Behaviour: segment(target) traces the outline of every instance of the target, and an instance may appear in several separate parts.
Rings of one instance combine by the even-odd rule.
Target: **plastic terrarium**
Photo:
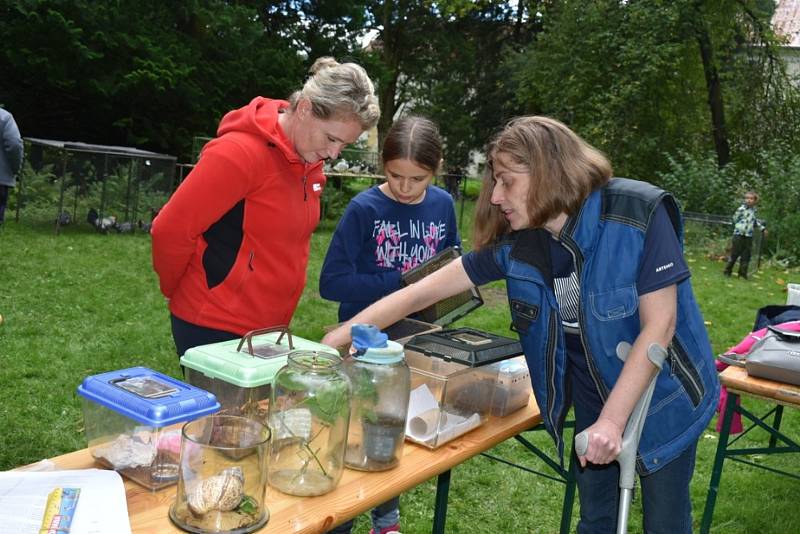
[[[493,366],[471,367],[467,365],[430,356],[406,348],[405,355],[406,361],[411,370],[411,389],[406,430],[406,439],[431,448],[436,448],[468,432],[484,423],[490,414],[497,373],[497,369]]]
[[[342,370],[342,360],[336,355],[312,351],[298,351],[289,354],[287,365],[276,374],[269,410],[269,425],[272,431],[268,472],[269,484],[274,488],[289,495],[304,496],[322,495],[334,489],[340,480],[344,465],[344,457],[350,413],[351,388],[350,382]]]
[[[181,427],[185,422],[216,412],[220,406],[213,394],[144,367],[136,367],[86,377],[76,392],[82,397],[86,436],[91,453],[97,462],[152,490],[157,490],[177,482],[180,453]]]
[[[490,365],[497,371],[497,378],[492,402],[491,415],[501,417],[508,415],[528,405],[532,394],[532,389],[529,371],[524,356],[518,357],[496,363]]]
[[[266,422],[272,383],[278,370],[286,364],[288,354],[294,350],[312,350],[337,354],[336,349],[292,335],[286,326],[248,332],[239,340],[233,340],[190,348],[180,359],[186,373],[186,378],[189,383],[215,394],[222,407],[219,413],[250,417]]]

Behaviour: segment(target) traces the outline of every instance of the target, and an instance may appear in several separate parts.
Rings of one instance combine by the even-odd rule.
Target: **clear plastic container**
[[[97,462],[154,491],[176,483],[178,479],[178,463],[180,456],[181,428],[184,423],[217,411],[220,406],[213,394],[144,367],[136,367],[86,377],[76,391],[82,397],[86,436],[91,453]]]
[[[271,486],[284,493],[299,496],[311,496],[324,494],[334,489],[340,480],[344,465],[344,457],[350,413],[351,387],[348,379],[342,370],[342,360],[338,356],[318,351],[298,351],[289,354],[286,366],[279,370],[275,378],[269,410],[269,425],[272,430],[268,478]]]
[[[366,471],[383,471],[396,466],[402,454],[410,387],[410,371],[405,362],[402,345],[392,341],[384,341],[386,347],[372,347],[345,360],[344,367],[353,387],[353,395],[345,461],[346,467]]]
[[[327,346],[292,335],[286,326],[250,331],[240,339],[199,346],[189,349],[181,358],[181,364],[185,370],[187,382],[215,394],[221,405],[220,414],[241,415],[254,418],[266,423],[272,383],[278,370],[286,364],[288,354],[294,350],[313,350],[338,354],[336,350]]]
[[[270,517],[265,501],[267,479],[266,466],[270,431],[267,426],[250,418],[226,415],[215,415],[195,420],[183,426],[182,435],[180,474],[176,499],[169,511],[169,517],[179,528],[196,533],[245,533],[254,531],[265,525]]]
[[[498,417],[503,417],[528,405],[532,394],[532,389],[529,371],[524,356],[520,356],[515,358],[500,362],[491,365],[497,372],[496,384],[493,396],[491,414]]]
[[[416,443],[432,448],[436,448],[468,432],[484,423],[490,415],[497,374],[497,370],[493,365],[474,367],[430,356],[405,348],[406,361],[411,371],[411,389],[406,430],[406,438]]]

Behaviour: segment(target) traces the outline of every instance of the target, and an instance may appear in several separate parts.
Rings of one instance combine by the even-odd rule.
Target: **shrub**
[[[765,251],[783,264],[796,265],[800,259],[800,241],[796,238],[800,230],[800,216],[797,212],[797,207],[800,203],[800,158],[788,147],[777,144],[755,155],[753,169],[740,168],[733,162],[722,169],[718,168],[713,154],[697,157],[684,153],[668,157],[670,167],[668,171],[659,174],[659,185],[672,192],[680,202],[683,210],[727,216],[732,215],[747,190],[754,190],[759,194],[758,217],[765,221],[768,229],[768,238],[765,244]]]

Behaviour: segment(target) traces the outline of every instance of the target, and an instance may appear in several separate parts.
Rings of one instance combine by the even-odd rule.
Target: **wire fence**
[[[176,160],[174,156],[127,147],[100,145],[25,137],[26,160],[11,207],[15,212],[16,221],[24,220],[53,223],[57,233],[65,225],[85,220],[102,230],[134,231],[136,227],[150,222],[154,214],[166,201],[176,186]],[[107,221],[105,226],[97,222]]]

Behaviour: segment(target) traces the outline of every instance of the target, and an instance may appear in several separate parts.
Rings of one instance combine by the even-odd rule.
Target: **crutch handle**
[[[635,472],[635,461],[638,444],[646,415],[654,389],[657,375],[655,375],[636,404],[629,418],[623,433],[622,444],[622,449],[616,460],[620,463],[621,472],[620,487],[633,487],[633,476]],[[660,370],[667,355],[667,350],[654,342],[648,348],[647,355],[649,360]],[[583,431],[575,436],[575,451],[578,456],[584,456],[588,449],[589,436],[587,431]],[[626,361],[632,346],[626,342],[620,342],[617,347],[617,355],[621,360]]]

